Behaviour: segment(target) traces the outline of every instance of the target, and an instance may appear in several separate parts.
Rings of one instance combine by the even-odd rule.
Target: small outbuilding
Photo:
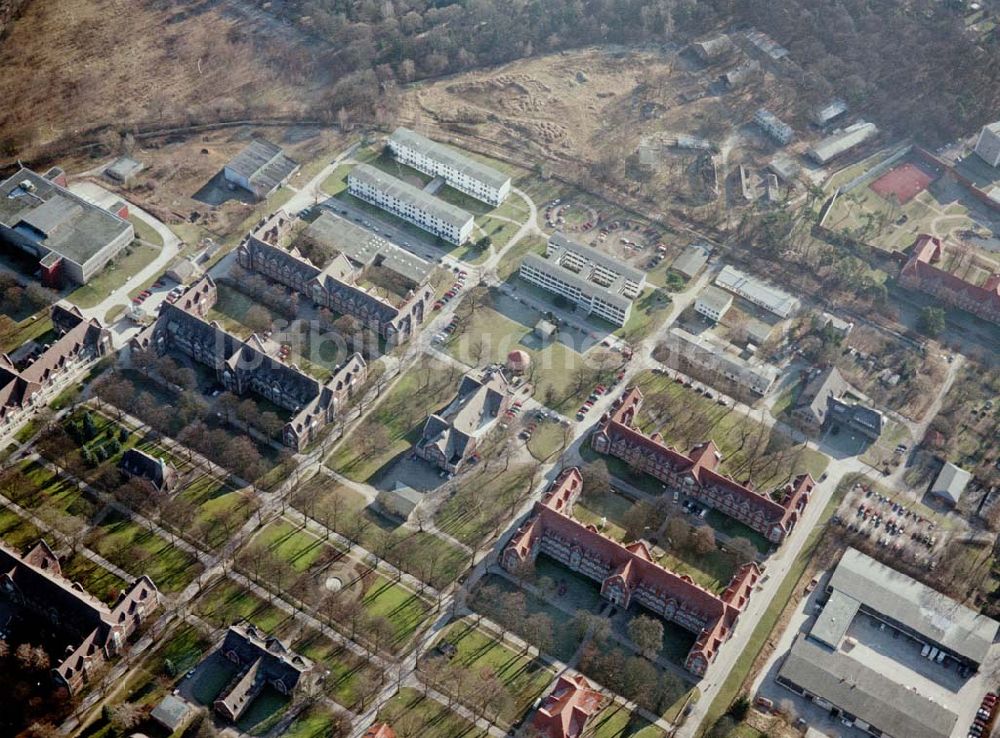
[[[201,270],[189,259],[184,259],[167,269],[166,276],[179,284],[187,284],[201,275]]]
[[[381,490],[376,497],[376,503],[385,513],[403,520],[408,520],[421,501],[422,496],[416,489],[397,481],[391,489]]]
[[[163,698],[152,711],[150,715],[151,719],[171,733],[175,733],[185,727],[194,711],[193,705],[177,695],[170,694]]]
[[[506,365],[510,373],[515,376],[520,376],[526,373],[530,367],[531,359],[527,352],[520,350],[513,350],[508,355]]]
[[[145,167],[144,164],[127,156],[122,156],[105,168],[104,173],[108,178],[115,182],[127,185],[132,183],[137,175],[142,172]]]
[[[972,477],[971,473],[947,461],[939,473],[931,487],[931,493],[945,503],[951,506],[957,505],[965,489]]]
[[[534,328],[534,334],[545,343],[553,339],[558,330],[557,326],[552,322],[543,319],[538,321]]]

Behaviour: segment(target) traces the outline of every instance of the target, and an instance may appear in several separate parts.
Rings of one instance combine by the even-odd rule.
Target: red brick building
[[[386,723],[376,723],[369,728],[364,734],[363,738],[396,738],[396,732]]]
[[[926,234],[920,234],[913,245],[910,257],[901,269],[899,280],[903,286],[932,295],[948,305],[959,308],[992,322],[1000,324],[1000,273],[992,273],[982,286],[977,286],[936,266],[943,256],[944,248],[941,240]]]
[[[671,489],[677,490],[761,533],[769,541],[779,545],[794,527],[810,498],[815,483],[808,474],[800,475],[780,492],[780,502],[716,471],[723,458],[712,440],[699,444],[686,455],[666,445],[658,435],[647,436],[634,427],[635,417],[641,407],[644,395],[636,388],[629,388],[619,399],[603,424],[591,438],[592,447],[600,453],[620,458],[631,466],[658,479]]]
[[[535,732],[542,738],[578,738],[583,735],[588,722],[600,709],[603,702],[603,695],[598,691],[593,689],[588,681],[581,675],[570,676],[562,675],[558,679],[552,691],[545,699],[538,709],[531,724]]]
[[[510,572],[543,552],[572,570],[600,583],[601,596],[617,605],[626,608],[635,603],[697,635],[698,639],[685,660],[685,668],[701,677],[722,644],[728,639],[760,576],[760,568],[754,563],[746,564],[739,569],[722,595],[718,596],[694,583],[690,577],[676,574],[655,562],[646,544],[641,541],[623,544],[604,536],[595,527],[583,524],[571,517],[572,507],[583,488],[582,477],[578,469],[570,468],[561,475],[541,500],[535,504],[534,515],[518,531],[502,553],[501,564]]]

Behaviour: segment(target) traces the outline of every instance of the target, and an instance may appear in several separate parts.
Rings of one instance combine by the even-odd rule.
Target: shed
[[[172,733],[176,732],[186,724],[193,711],[193,706],[185,700],[177,696],[170,694],[163,698],[151,712],[150,717],[157,723]]]
[[[179,284],[187,284],[193,279],[200,275],[200,269],[189,259],[185,259],[180,261],[167,270],[166,276]]]
[[[377,505],[386,513],[404,520],[408,520],[421,501],[422,495],[415,489],[396,480],[392,488],[380,491],[376,498]]]
[[[128,183],[145,168],[144,164],[127,156],[122,156],[105,168],[104,173],[108,178],[116,182],[126,184]]]
[[[554,337],[558,329],[554,323],[543,319],[538,321],[534,328],[534,332],[537,337],[544,341],[549,341]]]

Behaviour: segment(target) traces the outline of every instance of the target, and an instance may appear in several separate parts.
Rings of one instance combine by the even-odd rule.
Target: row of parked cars
[[[465,286],[465,282],[467,278],[467,271],[456,268],[456,281],[442,297],[436,301],[433,307],[434,310],[439,310],[458,295]]]
[[[985,695],[975,718],[969,730],[968,738],[982,738],[982,736],[989,736],[991,732],[991,728],[996,714],[998,695],[994,692],[990,692]]]

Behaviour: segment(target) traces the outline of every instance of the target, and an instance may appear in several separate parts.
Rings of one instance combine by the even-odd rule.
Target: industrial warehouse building
[[[836,158],[850,151],[876,135],[878,130],[874,123],[860,121],[823,139],[813,146],[808,153],[811,158],[820,165],[824,165]]]
[[[595,249],[576,242],[557,232],[550,237],[544,257],[537,254],[528,254],[522,262],[519,273],[523,279],[584,308],[587,312],[618,326],[624,326],[630,315],[633,300],[639,296],[645,284],[645,272],[618,261]]]
[[[22,168],[0,185],[0,243],[15,247],[39,260],[43,283],[57,288],[66,280],[78,284],[85,284],[131,243],[134,237],[133,225],[127,220],[128,208],[124,202],[116,203],[109,212],[67,190],[62,170],[56,168],[42,176],[26,168]]]
[[[452,244],[459,245],[468,240],[472,233],[474,222],[472,214],[369,165],[359,164],[352,169],[348,176],[348,190],[350,194],[393,214]]]
[[[298,170],[299,164],[285,155],[280,147],[263,139],[255,139],[224,167],[223,173],[226,181],[251,193],[258,200],[265,199],[287,181],[289,177]]]
[[[448,185],[478,200],[494,206],[500,205],[510,193],[511,181],[509,176],[470,157],[452,148],[436,142],[406,128],[397,128],[388,141],[388,145],[397,161],[431,176],[443,178]]]

